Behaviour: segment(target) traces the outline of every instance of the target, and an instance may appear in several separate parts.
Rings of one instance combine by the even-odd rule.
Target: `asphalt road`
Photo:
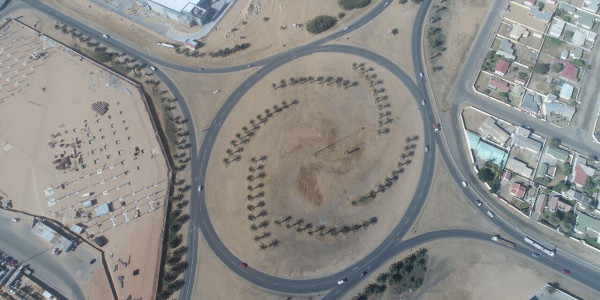
[[[451,170],[450,174],[458,184],[465,178],[453,158],[459,156],[457,140],[453,140],[447,151],[438,134],[432,133],[431,126],[435,117],[428,98],[426,81],[417,75],[424,71],[421,54],[422,29],[425,15],[431,1],[427,1],[419,8],[412,32],[411,49],[415,73],[418,80],[416,83],[391,61],[371,51],[351,46],[334,45],[320,46],[325,43],[363,26],[385,9],[382,1],[345,31],[339,31],[304,46],[291,49],[270,57],[251,63],[252,67],[263,66],[234,91],[217,114],[205,137],[197,157],[192,157],[191,166],[195,184],[203,184],[211,151],[220,127],[235,104],[252,86],[268,73],[291,60],[318,52],[336,52],[354,54],[373,61],[388,69],[404,83],[417,101],[426,100],[426,106],[421,108],[425,130],[425,141],[430,147],[421,176],[421,180],[408,211],[387,238],[371,253],[350,267],[335,274],[320,278],[305,280],[292,280],[274,277],[254,269],[239,267],[241,261],[230,252],[219,238],[211,224],[203,193],[193,193],[191,200],[191,222],[194,233],[199,227],[209,245],[222,261],[235,272],[247,280],[261,287],[279,292],[304,294],[332,290],[325,298],[339,298],[356,285],[361,278],[359,274],[366,269],[374,269],[401,251],[434,239],[455,237],[489,240],[491,234],[471,231],[452,230],[427,233],[399,243],[395,240],[402,238],[417,216],[427,195],[431,180],[436,144],[442,148],[441,154]],[[572,277],[599,291],[600,284],[591,280],[598,277],[599,271],[561,251],[552,259],[544,257],[537,261],[557,270],[567,268],[571,270]],[[499,113],[510,121],[523,119],[522,115],[474,97],[468,83],[469,76],[468,67],[479,63],[476,50],[468,59],[460,76],[453,99],[459,98],[480,101],[475,104]],[[117,37],[102,40],[106,45],[122,50],[147,62],[186,72],[201,72],[195,68],[177,65],[154,58]],[[49,15],[73,26],[100,40],[103,33],[73,18],[66,16],[37,0],[22,0]],[[532,119],[529,125],[542,134],[548,133],[552,136],[562,137],[564,142],[581,151],[592,150],[589,145],[567,135],[562,136],[560,131]],[[190,266],[185,275],[186,282],[194,283],[196,270],[198,234],[191,234],[189,242],[190,252]],[[523,233],[511,224],[515,219],[509,212],[507,220],[496,217],[491,220],[518,242],[523,240]],[[182,115],[192,121],[192,116],[184,99],[173,83],[158,69],[157,74],[180,101]],[[220,68],[205,68],[202,73],[226,73],[248,68],[247,64]],[[455,118],[438,115],[444,128],[457,128]],[[187,122],[193,152],[197,151],[193,122]],[[191,299],[193,285],[187,283],[181,294],[181,299]],[[481,196],[470,186],[464,191],[471,202]],[[480,34],[472,49],[481,49],[485,34]],[[520,245],[515,250],[529,256],[532,248]],[[348,278],[349,282],[338,286],[335,282],[341,278]],[[480,31],[484,32],[493,25],[486,22]],[[463,162],[459,162],[463,170],[469,169]],[[479,208],[484,214],[487,204]],[[494,10],[500,5],[495,1]],[[455,138],[461,138],[455,133]]]

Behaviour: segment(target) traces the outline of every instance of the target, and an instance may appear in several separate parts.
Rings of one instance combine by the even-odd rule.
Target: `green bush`
[[[310,33],[317,34],[325,31],[329,29],[335,25],[337,21],[338,20],[334,17],[325,15],[321,15],[307,22],[306,28]]]
[[[343,9],[350,10],[357,8],[362,8],[370,4],[371,0],[338,0],[338,3]]]

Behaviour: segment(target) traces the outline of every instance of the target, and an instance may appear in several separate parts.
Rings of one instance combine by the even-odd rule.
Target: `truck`
[[[491,240],[504,245],[510,248],[515,248],[515,243],[512,242],[502,238],[499,235],[495,235],[491,237]]]
[[[438,123],[434,124],[433,125],[434,131],[437,132],[441,129],[441,125]]]

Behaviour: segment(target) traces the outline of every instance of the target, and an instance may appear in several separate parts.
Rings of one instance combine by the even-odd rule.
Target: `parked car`
[[[220,92],[222,90],[218,89],[215,89],[217,90],[214,90],[213,94],[216,94]]]
[[[18,222],[21,220],[18,218],[12,218],[12,222]]]

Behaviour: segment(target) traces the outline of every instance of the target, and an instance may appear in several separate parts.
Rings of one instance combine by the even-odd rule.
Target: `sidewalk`
[[[94,3],[104,8],[112,11],[132,21],[145,28],[173,41],[183,42],[188,39],[199,39],[209,34],[231,7],[234,6],[236,0],[221,0],[211,6],[209,13],[213,14],[208,23],[201,27],[194,33],[186,33],[179,31],[173,27],[171,23],[163,23],[156,20],[152,20],[152,16],[156,14],[152,11],[144,9],[139,9],[143,12],[134,15],[126,13],[132,6],[132,1],[124,0],[90,0]],[[176,20],[172,20],[172,23],[179,22]]]

